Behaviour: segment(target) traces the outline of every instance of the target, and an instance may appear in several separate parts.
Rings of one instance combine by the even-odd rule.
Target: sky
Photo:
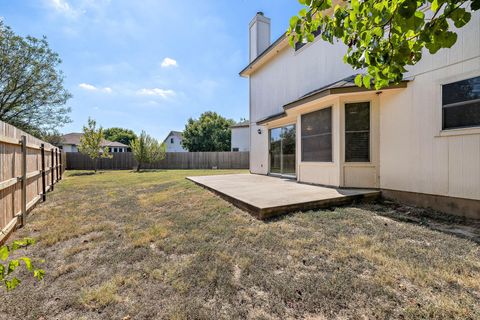
[[[182,131],[189,117],[198,118],[203,111],[215,111],[223,116],[238,121],[242,118],[248,118],[248,80],[237,75],[248,63],[248,25],[257,11],[263,11],[272,21],[272,42],[287,29],[289,18],[301,9],[297,0],[188,0],[184,1],[150,0],[0,0],[0,18],[20,36],[47,37],[50,47],[59,54],[63,62],[60,67],[65,76],[65,86],[73,95],[66,105],[72,108],[71,116],[73,121],[58,130],[63,133],[80,132],[90,116],[105,128],[120,127],[131,129],[138,133],[142,130],[161,140],[172,130]]]

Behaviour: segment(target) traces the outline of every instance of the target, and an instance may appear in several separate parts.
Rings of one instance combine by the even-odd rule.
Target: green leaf
[[[362,76],[363,75],[359,74],[355,77],[354,83],[359,87],[363,86],[362,85]]]
[[[32,271],[33,271],[33,266],[31,262],[31,259],[27,257],[23,257],[19,259],[23,260],[27,269],[27,270]]]
[[[7,290],[8,291],[15,289],[21,282],[20,280],[15,277],[11,280],[6,280],[5,283]]]
[[[450,15],[450,17],[454,22],[455,27],[460,28],[467,24],[470,21],[471,17],[471,13],[466,11],[464,8],[457,8],[457,9],[453,11]]]
[[[18,260],[14,259],[16,260],[11,260],[8,265],[7,271],[7,275],[11,274],[20,264]]]
[[[415,0],[405,0],[399,5],[398,12],[402,17],[403,17],[408,19],[409,18],[413,16],[417,8],[417,1]]]
[[[363,84],[366,88],[370,89],[371,87],[371,81],[372,77],[369,75],[365,75],[363,78]]]
[[[0,258],[3,262],[4,261],[9,257],[9,250],[7,246],[1,246],[0,249]]]

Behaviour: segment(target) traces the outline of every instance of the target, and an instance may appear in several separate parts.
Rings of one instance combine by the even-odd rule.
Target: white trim
[[[435,127],[434,137],[444,137],[465,135],[476,134],[480,134],[480,127],[461,128],[443,129],[443,114],[442,93],[442,89],[443,85],[445,85],[473,78],[480,76],[480,68],[457,74],[456,75],[440,79],[435,84],[435,97],[436,101],[435,103],[436,107],[434,113],[434,124],[435,122],[434,129]]]

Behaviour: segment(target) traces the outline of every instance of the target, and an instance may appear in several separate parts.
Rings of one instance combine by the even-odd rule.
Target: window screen
[[[345,162],[370,162],[370,102],[365,102],[363,103],[359,103],[345,104]]]
[[[448,84],[442,86],[442,97],[443,129],[450,129],[472,127],[480,126],[480,77],[477,77],[468,79]]]
[[[309,162],[332,162],[332,108],[330,107],[318,111],[302,115],[301,121],[302,161]]]

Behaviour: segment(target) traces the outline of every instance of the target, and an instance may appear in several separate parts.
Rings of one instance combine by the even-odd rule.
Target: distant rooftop
[[[250,126],[250,122],[249,120],[245,120],[240,122],[239,122],[231,126],[231,128],[241,128],[248,127]]]
[[[78,145],[80,144],[80,140],[83,135],[83,133],[70,133],[62,136],[61,140],[61,144],[64,145]],[[101,147],[127,147],[128,149],[128,145],[122,144],[124,143],[110,141],[103,138]]]

